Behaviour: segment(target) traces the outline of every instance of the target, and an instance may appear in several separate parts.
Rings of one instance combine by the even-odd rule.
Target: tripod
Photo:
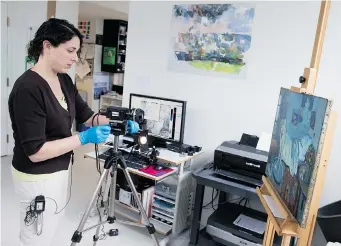
[[[146,225],[130,222],[120,221],[116,220],[123,224],[133,225],[140,227],[146,227],[153,240],[155,241],[155,246],[159,246],[159,243],[155,235],[155,229],[153,224],[151,224],[144,209],[130,175],[127,170],[127,166],[125,160],[122,156],[121,152],[118,149],[118,141],[119,135],[114,135],[114,145],[111,151],[110,156],[106,158],[104,166],[104,170],[101,176],[91,200],[79,224],[77,229],[74,233],[71,240],[72,241],[71,246],[74,246],[81,241],[82,237],[82,233],[94,228],[97,227],[96,233],[93,238],[94,242],[94,246],[97,244],[99,238],[100,226],[106,223],[112,224],[116,221],[115,214],[115,196],[116,190],[117,170],[117,166],[120,165],[126,178],[139,209],[146,224]],[[110,172],[111,179],[111,183],[106,182],[106,187],[104,193],[104,204],[109,203],[108,216],[107,221],[101,221],[101,210],[99,216],[99,223],[96,225],[86,229],[84,229],[85,224],[89,216],[91,210],[94,205],[96,199],[106,176],[107,178],[111,168],[111,174]],[[102,203],[101,209],[103,212],[104,206]],[[110,200],[109,197],[109,189],[110,191]]]

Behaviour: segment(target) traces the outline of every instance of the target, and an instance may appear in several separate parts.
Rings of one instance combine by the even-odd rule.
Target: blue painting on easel
[[[317,96],[294,92],[288,89],[281,88],[270,148],[266,174],[281,197],[283,201],[301,226],[305,227],[307,212],[309,208],[316,175],[315,171],[319,162],[321,142],[324,137],[326,119],[330,113],[331,101]]]

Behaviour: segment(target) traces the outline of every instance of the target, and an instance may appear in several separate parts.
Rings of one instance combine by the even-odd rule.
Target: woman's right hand
[[[85,131],[79,133],[79,138],[82,145],[89,144],[87,143],[92,143],[96,144],[104,142],[108,137],[110,133],[111,129],[112,128],[108,125],[98,125],[100,126],[96,126],[92,127]]]

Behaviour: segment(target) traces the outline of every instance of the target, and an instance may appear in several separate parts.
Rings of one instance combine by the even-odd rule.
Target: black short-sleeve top
[[[67,110],[62,106],[52,91],[46,80],[37,73],[29,69],[18,78],[15,83],[9,97],[9,113],[12,124],[13,134],[15,144],[13,152],[14,152],[12,164],[14,168],[21,172],[31,174],[47,174],[68,169],[72,151],[57,157],[40,162],[34,163],[27,157],[38,152],[45,142],[61,139],[72,136],[72,125],[75,118],[78,123],[83,123],[89,119],[94,113],[82,99],[68,74],[58,74],[62,91],[64,95],[67,106]]]

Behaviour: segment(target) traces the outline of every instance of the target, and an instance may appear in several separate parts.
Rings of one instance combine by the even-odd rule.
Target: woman
[[[108,137],[110,130],[108,119],[103,116],[97,116],[93,119],[95,114],[82,99],[67,72],[78,59],[78,55],[82,44],[82,36],[76,28],[65,20],[51,19],[42,24],[36,33],[34,39],[29,43],[28,52],[28,57],[36,62],[35,66],[23,73],[16,81],[9,98],[9,109],[15,143],[12,165],[12,172],[16,191],[20,198],[20,246],[50,246],[61,215],[67,203],[68,183],[68,172],[72,155],[74,150],[88,143],[101,143]],[[45,198],[45,209],[42,220],[34,218],[33,206],[35,198],[42,194]],[[92,127],[85,131],[72,135],[72,125],[74,120]],[[42,225],[42,231],[38,230],[36,225]]]

